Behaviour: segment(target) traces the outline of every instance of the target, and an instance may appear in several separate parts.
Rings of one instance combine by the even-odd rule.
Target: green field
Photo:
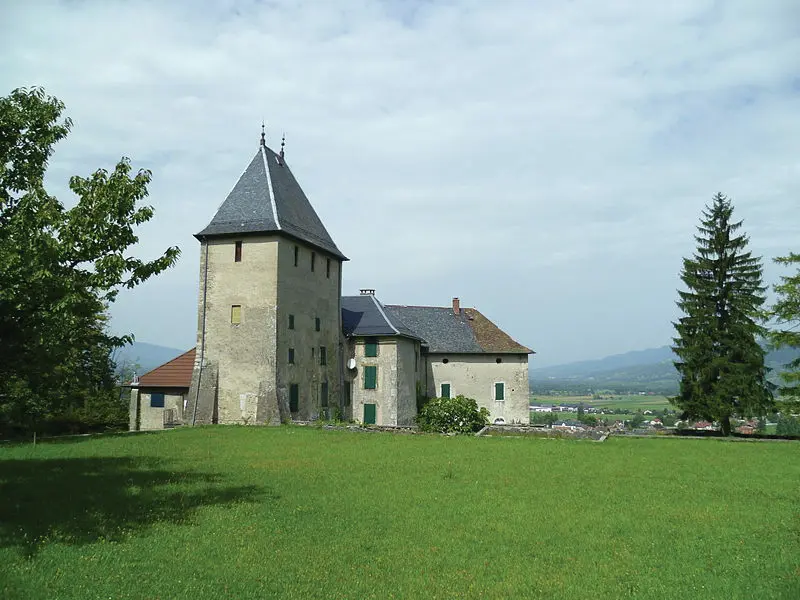
[[[583,403],[585,407],[621,409],[627,409],[632,411],[641,410],[662,410],[666,408],[674,409],[665,396],[655,395],[626,395],[612,396],[607,398],[595,399],[591,396],[563,396],[533,395],[530,403],[546,406],[569,405]]]
[[[354,598],[799,598],[800,589],[800,443],[611,438],[605,442],[492,437],[486,438],[349,432],[297,427],[266,428],[214,427],[0,447],[0,598],[15,598]]]

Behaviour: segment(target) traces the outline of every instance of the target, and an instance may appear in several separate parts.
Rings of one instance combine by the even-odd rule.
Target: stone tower
[[[184,419],[186,425],[210,423],[277,423],[289,420],[310,420],[340,404],[341,374],[341,266],[347,259],[338,249],[284,160],[283,149],[278,154],[266,146],[263,133],[257,153],[207,227],[195,235],[201,245],[197,348],[194,369]]]

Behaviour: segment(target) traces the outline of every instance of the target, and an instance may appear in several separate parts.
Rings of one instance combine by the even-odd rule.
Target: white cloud
[[[795,214],[800,184],[799,94],[800,12],[792,0],[664,3],[622,2],[435,1],[261,2],[168,3],[88,1],[14,3],[0,28],[0,82],[5,89],[38,84],[65,101],[77,127],[55,155],[49,179],[62,196],[68,176],[111,167],[123,153],[155,173],[151,193],[157,217],[141,231],[141,252],[149,257],[176,243],[185,251],[179,266],[134,292],[122,294],[114,311],[115,326],[143,340],[184,347],[194,342],[198,247],[191,235],[205,225],[255,153],[261,119],[266,118],[272,147],[286,130],[288,162],[349,262],[345,268],[345,293],[373,286],[385,302],[446,305],[454,294],[493,318],[519,340],[535,348],[542,365],[665,343],[670,338],[680,258],[693,250],[693,230],[703,206],[717,190],[731,194],[757,254],[770,257],[796,246]]]

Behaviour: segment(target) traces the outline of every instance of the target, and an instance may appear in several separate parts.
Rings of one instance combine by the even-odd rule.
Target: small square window
[[[241,305],[231,305],[231,324],[239,325],[241,322]]]
[[[498,382],[494,384],[495,386],[495,401],[503,401],[505,394],[505,384],[501,382]]]
[[[364,366],[364,389],[377,389],[377,366]]]
[[[294,348],[289,348],[288,351],[288,363],[291,364],[295,364],[295,352]]]
[[[298,384],[290,384],[289,394],[289,398],[290,412],[295,413],[299,411],[299,388]]]
[[[316,317],[315,320],[315,329],[318,333],[321,329],[321,319],[318,317]]]
[[[365,350],[364,357],[378,357],[378,340],[375,338],[368,338],[365,343]]]
[[[311,254],[311,270],[312,272],[315,271],[316,254],[317,253],[313,252]]]
[[[451,396],[451,384],[449,383],[442,383],[441,386],[441,390],[440,397],[443,398],[448,398],[448,400]]]
[[[294,247],[294,266],[296,267],[298,266],[299,252],[299,248],[296,244]]]
[[[241,262],[242,258],[242,241],[236,241],[235,244],[235,254],[234,258],[235,262]]]
[[[163,408],[165,404],[165,393],[150,393],[150,406],[154,408]]]
[[[288,315],[288,329],[292,330],[295,329],[295,318],[293,314]]]
[[[327,259],[326,266],[326,277],[329,278],[330,278],[331,270],[331,260],[329,259]]]
[[[323,366],[327,364],[327,356],[326,347],[324,346],[320,346],[319,351],[319,364]]]

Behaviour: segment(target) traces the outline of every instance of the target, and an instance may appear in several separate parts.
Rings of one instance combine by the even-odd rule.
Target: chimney
[[[460,315],[460,301],[458,297],[454,297],[452,300],[452,305],[453,311],[455,315]]]
[[[375,290],[373,289],[360,289],[360,294],[363,295],[369,295],[374,296],[375,294]]]

